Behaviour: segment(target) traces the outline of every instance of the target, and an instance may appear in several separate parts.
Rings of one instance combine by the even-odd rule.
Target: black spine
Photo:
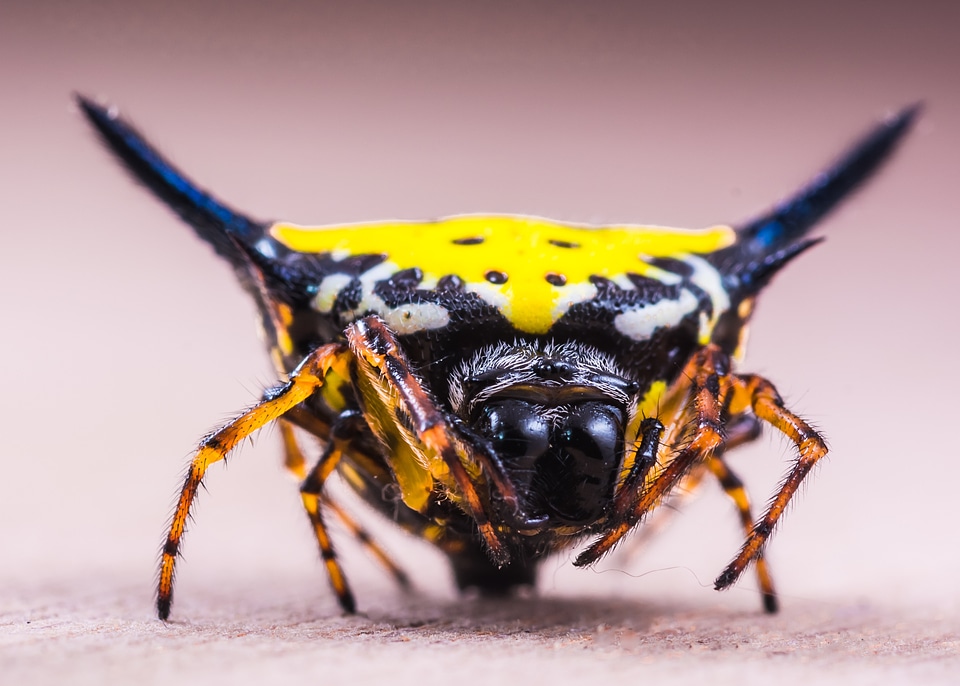
[[[218,254],[226,258],[237,268],[245,269],[247,259],[238,243],[250,249],[264,233],[267,224],[253,220],[222,203],[194,184],[161,154],[129,123],[115,113],[78,94],[76,99],[85,116],[98,132],[106,145],[122,162],[131,175],[166,204],[203,239],[212,245]]]
[[[737,227],[737,242],[706,257],[724,275],[727,288],[734,300],[756,294],[781,267],[819,241],[804,238],[811,228],[870,178],[890,156],[916,119],[923,106],[915,103],[879,124],[858,141],[835,163],[796,193],[780,203],[770,211]]]
[[[766,255],[779,250],[795,242],[802,237],[819,221],[873,175],[896,148],[921,111],[922,105],[918,103],[905,108],[895,115],[883,121],[852,146],[840,159],[798,192],[781,202],[769,212],[750,221],[738,228],[740,251],[748,255]]]

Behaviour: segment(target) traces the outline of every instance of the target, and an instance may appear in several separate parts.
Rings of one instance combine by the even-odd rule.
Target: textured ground
[[[258,597],[239,602],[220,594],[214,601],[189,603],[189,616],[165,625],[146,615],[129,587],[103,592],[49,591],[31,595],[0,616],[0,653],[4,660],[3,683],[101,684],[106,683],[251,684],[293,679],[321,680],[325,682],[427,684],[510,682],[536,684],[669,679],[670,683],[840,683],[848,684],[903,683],[955,684],[960,670],[960,625],[955,616],[893,612],[864,605],[794,604],[778,617],[766,617],[754,611],[679,603],[557,598],[486,602],[419,600],[388,604],[357,617],[323,616],[291,599]]]

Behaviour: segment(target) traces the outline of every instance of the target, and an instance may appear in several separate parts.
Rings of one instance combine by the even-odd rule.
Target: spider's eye
[[[553,449],[543,461],[540,468],[545,493],[549,494],[549,501],[552,514],[560,519],[573,523],[592,521],[599,517],[609,502],[623,452],[623,423],[621,410],[607,403],[599,402],[586,402],[572,407],[554,433]]]
[[[556,521],[570,524],[590,522],[601,516],[609,503],[623,451],[623,427],[622,410],[612,404],[600,401],[586,401],[559,408],[551,408],[548,419],[545,405],[515,398],[505,398],[483,405],[472,427],[489,440],[518,491],[526,495],[529,515],[545,515]]]
[[[492,442],[494,449],[518,487],[525,491],[529,487],[536,472],[536,461],[549,449],[551,428],[549,423],[543,416],[542,408],[526,401],[514,399],[505,399],[490,403],[483,407],[473,427]]]

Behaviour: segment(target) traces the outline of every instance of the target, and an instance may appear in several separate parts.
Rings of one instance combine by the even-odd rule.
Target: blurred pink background
[[[156,553],[184,465],[200,435],[256,399],[274,377],[254,331],[252,308],[227,267],[108,158],[70,101],[74,90],[117,105],[194,179],[229,203],[258,217],[312,223],[398,218],[421,219],[463,212],[518,212],[574,221],[655,223],[695,228],[747,218],[806,181],[879,117],[920,98],[929,106],[919,126],[881,176],[821,227],[829,240],[788,267],[761,300],[744,369],[768,375],[794,408],[825,431],[832,448],[774,538],[769,554],[786,609],[806,601],[920,608],[960,615],[958,368],[956,360],[960,183],[960,5],[946,2],[795,3],[777,8],[756,3],[412,3],[175,3],[5,3],[0,22],[0,183],[4,221],[0,295],[6,322],[0,359],[0,536],[2,592],[25,607],[49,594],[118,588],[133,616],[149,619]],[[174,616],[196,616],[202,603],[302,603],[308,616],[336,616],[294,484],[280,468],[276,434],[268,431],[210,474],[185,549]],[[738,548],[739,533],[732,507],[712,483],[659,541],[634,559],[611,558],[599,566],[611,573],[572,570],[567,556],[545,565],[541,588],[547,596],[657,598],[759,611],[752,575],[722,597],[711,591],[712,580]],[[732,459],[759,502],[770,494],[792,451],[772,432]],[[388,532],[388,542],[429,597],[454,597],[444,561],[421,542]],[[388,580],[341,535],[341,547],[363,609],[395,594]]]

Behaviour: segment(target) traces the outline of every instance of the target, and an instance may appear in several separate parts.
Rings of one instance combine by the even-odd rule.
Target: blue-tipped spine
[[[712,255],[709,259],[728,277],[730,292],[745,297],[755,294],[782,266],[818,241],[804,237],[824,217],[874,175],[895,150],[922,111],[922,103],[915,103],[883,121],[859,140],[831,166],[794,194],[776,205],[773,209],[737,227],[738,240],[735,244]]]
[[[226,258],[240,271],[246,269],[248,251],[264,233],[267,224],[252,219],[224,204],[196,185],[154,148],[134,127],[114,112],[79,94],[74,96],[83,113],[99,134],[108,149],[118,157],[132,176],[166,204],[202,238],[213,246],[217,253]]]

